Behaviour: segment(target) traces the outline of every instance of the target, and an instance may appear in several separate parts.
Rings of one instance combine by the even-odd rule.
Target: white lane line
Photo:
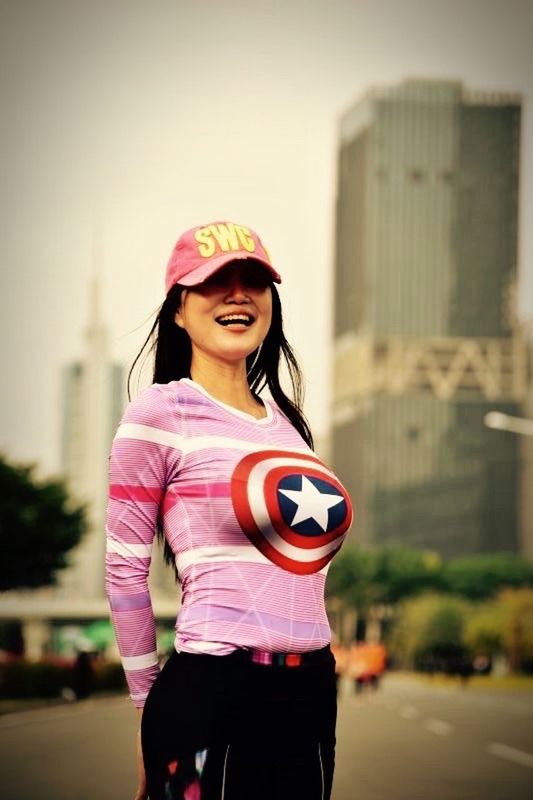
[[[449,723],[439,719],[431,718],[426,720],[424,724],[425,729],[437,735],[444,736],[449,735],[453,732],[454,726]]]
[[[401,708],[399,713],[402,718],[409,720],[413,720],[419,717],[420,713],[418,709],[412,705],[408,705]]]
[[[533,769],[533,754],[499,743],[492,743],[487,746],[487,750],[490,754],[509,760],[513,762]]]

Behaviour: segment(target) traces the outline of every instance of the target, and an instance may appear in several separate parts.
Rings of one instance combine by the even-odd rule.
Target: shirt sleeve
[[[176,447],[178,436],[172,430],[172,414],[167,397],[155,384],[140,394],[128,407],[118,428],[112,447],[109,465],[109,488],[106,521],[106,546],[105,585],[120,655],[133,702],[139,708],[143,707],[150,688],[159,672],[156,644],[155,622],[148,585],[148,575],[160,504],[171,472],[176,466]]]

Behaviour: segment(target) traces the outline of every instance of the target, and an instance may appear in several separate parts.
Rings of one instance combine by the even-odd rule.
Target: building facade
[[[524,556],[533,561],[533,430],[527,435],[521,435],[519,440],[520,470],[520,516],[521,550]],[[527,350],[530,381],[529,380],[523,407],[523,415],[530,423],[530,428],[533,424],[533,318],[523,324],[522,328]]]
[[[60,592],[89,599],[104,596],[105,519],[108,471],[108,458],[112,440],[124,407],[124,367],[110,361],[107,328],[101,317],[97,282],[95,278],[90,287],[88,323],[85,334],[85,350],[82,359],[64,367],[62,375],[61,466],[70,492],[74,498],[85,503],[88,511],[89,528],[80,545],[69,557],[72,565],[59,575]]]
[[[370,93],[341,119],[336,215],[335,358],[332,457],[357,504],[359,542],[381,544],[392,541],[436,550],[446,556],[478,552],[519,551],[517,439],[485,428],[482,418],[490,410],[519,414],[527,385],[526,350],[515,318],[520,116],[519,96],[467,91],[459,82],[415,80]]]

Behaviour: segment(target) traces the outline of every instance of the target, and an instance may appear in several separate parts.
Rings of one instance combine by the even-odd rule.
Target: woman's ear
[[[177,325],[182,328],[185,328],[185,325],[183,317],[183,313],[182,311],[187,290],[183,289],[180,296],[179,303],[175,315],[174,319],[176,324]]]

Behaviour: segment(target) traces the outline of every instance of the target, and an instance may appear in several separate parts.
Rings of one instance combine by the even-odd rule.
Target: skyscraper
[[[85,350],[81,359],[65,367],[62,376],[62,408],[61,459],[62,469],[73,497],[87,503],[89,528],[79,546],[67,557],[72,565],[58,574],[58,595],[88,599],[104,598],[105,522],[108,487],[108,459],[113,438],[125,407],[124,365],[111,362],[108,329],[101,315],[98,280],[94,277],[90,288],[88,321],[85,332]],[[172,571],[163,562],[162,547],[155,544],[150,572],[150,584],[153,595],[158,599],[176,596],[176,588]]]
[[[69,566],[57,573],[57,584],[39,589],[7,592],[3,595],[0,619],[21,623],[26,656],[37,661],[45,652],[60,646],[57,629],[66,624],[71,648],[85,642],[82,626],[88,621],[108,618],[109,608],[104,592],[105,520],[107,501],[108,461],[111,443],[125,406],[124,367],[111,361],[107,327],[102,319],[99,299],[98,282],[96,278],[91,283],[89,295],[89,315],[85,333],[85,347],[80,359],[66,366],[62,372],[61,415],[61,467],[73,503],[85,502],[87,508],[88,528],[79,546],[67,554]],[[150,573],[150,585],[154,610],[157,618],[172,623],[175,618],[178,595],[172,571],[163,564],[162,548],[155,546]]]
[[[457,81],[410,80],[398,86],[373,91],[352,108],[341,119],[336,221],[335,360],[332,457],[359,507],[358,535],[367,543],[399,541],[412,546],[429,547],[445,554],[517,550],[517,440],[484,428],[483,417],[491,409],[516,414],[526,390],[526,352],[514,317],[517,257],[520,97],[467,90]]]
[[[533,561],[533,493],[531,489],[533,485],[533,434],[519,436],[519,449],[521,469],[521,490],[520,517],[521,539],[521,550],[524,556]],[[527,350],[530,381],[528,383],[525,400],[523,404],[523,415],[528,420],[533,421],[533,318],[524,323],[522,328]]]
[[[60,574],[59,583],[69,594],[86,598],[104,597],[103,570],[105,547],[105,513],[107,493],[108,457],[112,439],[124,408],[124,368],[110,361],[107,329],[101,317],[97,281],[93,279],[90,290],[89,317],[86,333],[86,347],[83,359],[69,365],[63,370],[62,401],[62,433],[61,444],[62,468],[73,496],[87,503],[89,519],[89,529],[82,542],[70,556],[72,566]]]

